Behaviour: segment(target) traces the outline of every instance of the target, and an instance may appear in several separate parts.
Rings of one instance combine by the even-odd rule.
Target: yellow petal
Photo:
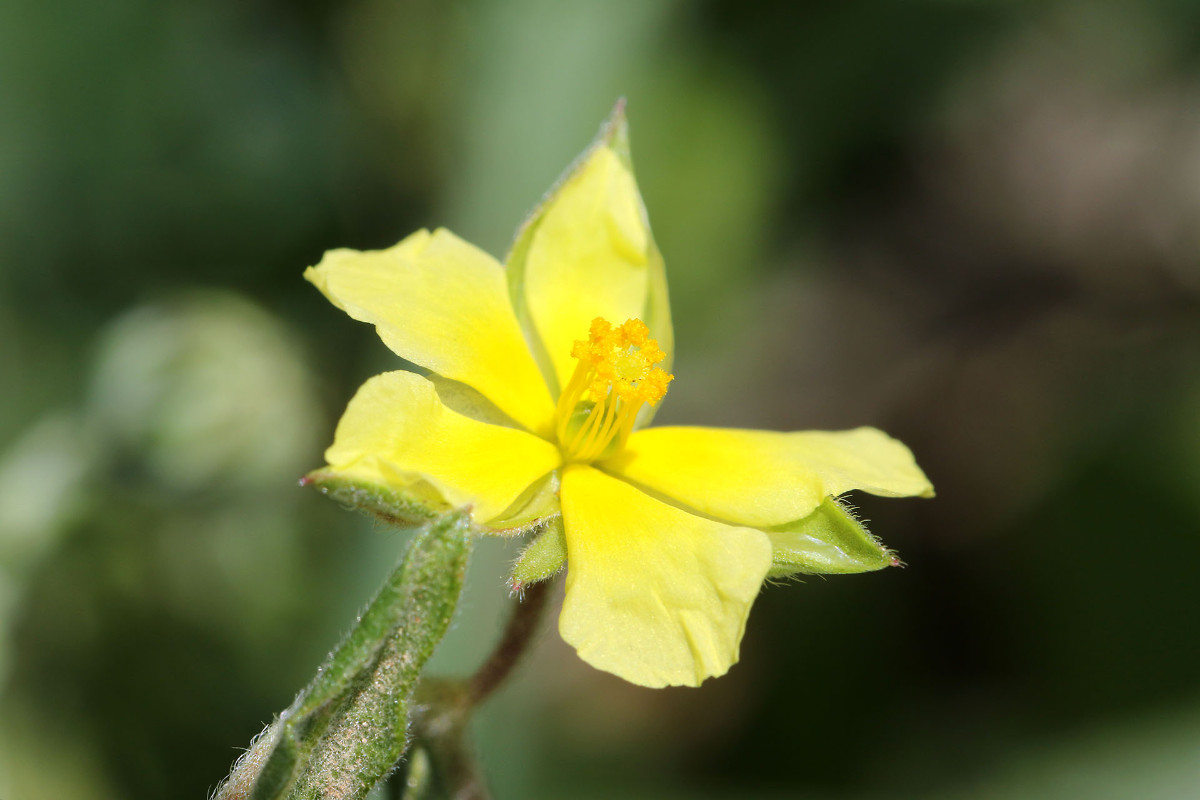
[[[561,387],[565,386],[576,364],[570,354],[573,341],[586,338],[591,321],[600,316],[617,325],[632,317],[643,320],[668,357],[662,368],[669,370],[673,342],[662,259],[652,240],[646,213],[629,165],[627,132],[623,115],[619,109],[602,136],[574,170],[568,174],[521,231],[507,263],[517,305],[536,330]]]
[[[857,489],[881,496],[932,496],[933,488],[904,444],[871,427],[838,432],[811,431],[790,433],[693,427],[661,427],[634,432],[624,450],[601,466],[636,483],[670,497],[705,514],[734,523],[759,527],[778,525],[809,516],[826,497]]]
[[[440,400],[431,381],[411,372],[397,371],[376,376],[365,383],[351,401],[336,430],[334,443],[326,452],[326,459],[335,473],[364,482],[401,489],[423,481],[434,487],[453,507],[473,506],[472,517],[482,523],[500,516],[531,484],[559,466],[560,458],[557,448],[536,436],[514,428],[480,422],[450,410]]]
[[[729,526],[698,517],[654,499],[629,484],[577,463],[566,468],[561,493],[568,557],[566,593],[559,624],[560,634],[588,663],[637,684],[654,687],[669,685],[699,685],[706,677],[723,675],[735,662],[750,607],[771,564],[771,545],[765,534],[756,530]]]
[[[351,317],[375,325],[383,342],[398,355],[432,371],[475,388],[516,421],[535,432],[547,434],[552,430],[553,405],[547,386],[530,353],[511,306],[503,267],[487,254],[441,228],[433,233],[418,231],[390,249],[378,251],[333,250],[326,254],[319,266],[307,269],[305,277]]]

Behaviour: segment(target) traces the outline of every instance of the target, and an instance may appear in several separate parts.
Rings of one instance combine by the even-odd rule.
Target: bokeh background
[[[501,257],[516,226],[622,96],[627,97],[637,172],[669,273],[677,325],[677,378],[659,421],[787,429],[881,426],[910,444],[940,491],[936,501],[855,499],[876,532],[903,555],[908,568],[765,589],[753,613],[737,668],[698,690],[641,690],[583,665],[548,626],[532,658],[474,725],[480,756],[500,798],[1184,798],[1200,796],[1200,272],[1200,5],[1190,1],[848,0],[820,3],[653,0],[413,0],[108,0],[102,3],[2,0],[0,21],[0,796],[10,800],[200,797],[215,786],[252,735],[293,697],[387,572],[407,539],[297,486],[296,478],[319,463],[338,415],[360,381],[397,363],[369,329],[340,314],[299,277],[328,247],[386,247],[417,227],[444,225]],[[439,672],[466,673],[483,657],[504,619],[504,568],[515,547],[491,542],[475,558],[462,615],[436,659]]]

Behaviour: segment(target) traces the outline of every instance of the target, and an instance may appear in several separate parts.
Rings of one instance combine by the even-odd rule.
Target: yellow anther
[[[616,327],[603,318],[597,318],[591,323],[588,339],[575,341],[570,354],[580,362],[559,398],[557,432],[560,446],[567,457],[574,461],[590,461],[623,447],[632,429],[638,411],[645,402],[654,405],[664,396],[673,377],[657,366],[666,356],[640,319],[630,319]]]

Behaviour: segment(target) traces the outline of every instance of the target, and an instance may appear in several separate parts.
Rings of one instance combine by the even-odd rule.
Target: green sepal
[[[836,498],[829,497],[813,513],[802,519],[764,530],[772,542],[773,562],[767,578],[777,578],[800,574],[850,574],[877,570],[900,563],[895,553],[882,545],[854,516],[848,507]]]
[[[425,663],[449,628],[462,588],[472,543],[470,519],[461,511],[440,518],[417,533],[402,559],[346,639],[330,654],[312,682],[255,741],[214,796],[215,800],[304,800],[334,796],[360,800],[395,766],[409,744],[408,734],[413,692]]]
[[[318,469],[301,478],[301,485],[314,487],[320,492],[346,507],[370,514],[386,522],[404,527],[413,527],[425,524],[449,512],[451,508],[432,487],[419,481],[415,482],[402,490],[354,479],[328,469]]]
[[[301,478],[301,486],[311,486],[345,507],[367,513],[385,522],[403,527],[418,527],[451,512],[452,508],[433,487],[423,481],[418,480],[402,488],[381,485],[356,479],[329,469],[319,469]],[[541,527],[547,519],[560,513],[558,497],[561,477],[555,470],[529,486],[505,512],[495,519],[474,525],[474,532],[501,536],[516,536]]]
[[[567,556],[566,540],[561,515],[549,520],[545,527],[522,552],[515,563],[508,583],[514,592],[521,592],[527,585],[551,578],[561,570],[566,562]]]

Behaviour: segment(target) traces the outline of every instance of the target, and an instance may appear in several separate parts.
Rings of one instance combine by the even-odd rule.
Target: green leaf
[[[405,751],[412,694],[423,667],[448,628],[460,595],[472,541],[469,518],[460,511],[442,517],[418,533],[402,559],[346,639],[332,652],[312,682],[254,743],[216,794],[214,800],[272,800],[327,797],[363,798],[395,765]]]
[[[845,574],[872,571],[900,564],[894,552],[882,546],[853,515],[845,505],[835,498],[828,498],[810,515],[803,519],[765,530],[773,546],[773,565],[767,577],[774,578],[798,574]]]
[[[521,591],[525,586],[550,578],[562,569],[567,559],[566,539],[561,516],[551,518],[543,531],[539,533],[521,554],[514,565],[509,582],[514,591]]]

